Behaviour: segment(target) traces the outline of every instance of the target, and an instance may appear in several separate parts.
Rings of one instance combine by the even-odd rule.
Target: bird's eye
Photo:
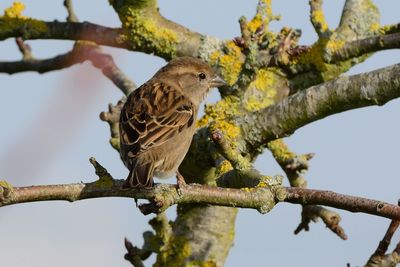
[[[198,74],[199,79],[202,80],[206,79],[206,74],[202,72]]]

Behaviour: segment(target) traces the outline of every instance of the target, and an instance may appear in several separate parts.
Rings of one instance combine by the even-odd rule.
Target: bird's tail
[[[133,188],[149,188],[153,187],[154,184],[153,179],[154,167],[154,163],[150,163],[142,164],[135,163],[134,165],[133,163],[129,174],[125,182],[122,187],[122,188],[126,189]]]

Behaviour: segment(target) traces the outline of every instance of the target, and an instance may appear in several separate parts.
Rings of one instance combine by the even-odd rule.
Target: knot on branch
[[[179,193],[177,189],[165,184],[156,184],[153,188],[148,190],[153,190],[152,194],[153,196],[150,200],[149,198],[150,203],[145,203],[138,206],[140,210],[144,215],[148,215],[152,213],[158,214],[164,211],[176,203],[179,197]],[[142,189],[145,190],[147,189]]]
[[[7,203],[8,199],[9,201],[12,195],[13,189],[12,185],[5,181],[0,181],[0,206],[3,204]]]

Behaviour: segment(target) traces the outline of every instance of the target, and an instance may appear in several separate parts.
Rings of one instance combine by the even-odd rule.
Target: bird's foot
[[[178,170],[176,173],[177,182],[177,186],[178,188],[182,188],[186,186],[187,186],[187,185],[184,178],[179,172]]]

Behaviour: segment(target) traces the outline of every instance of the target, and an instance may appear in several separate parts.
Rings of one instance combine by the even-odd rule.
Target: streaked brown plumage
[[[180,57],[172,60],[162,68],[148,81],[130,94],[121,112],[120,121],[120,127],[121,157],[130,171],[125,183],[124,188],[139,187],[153,187],[153,175],[162,178],[172,176],[177,170],[188,150],[195,130],[195,122],[199,106],[210,88],[225,85],[224,81],[214,74],[213,70],[205,63],[198,59],[189,57]]]

